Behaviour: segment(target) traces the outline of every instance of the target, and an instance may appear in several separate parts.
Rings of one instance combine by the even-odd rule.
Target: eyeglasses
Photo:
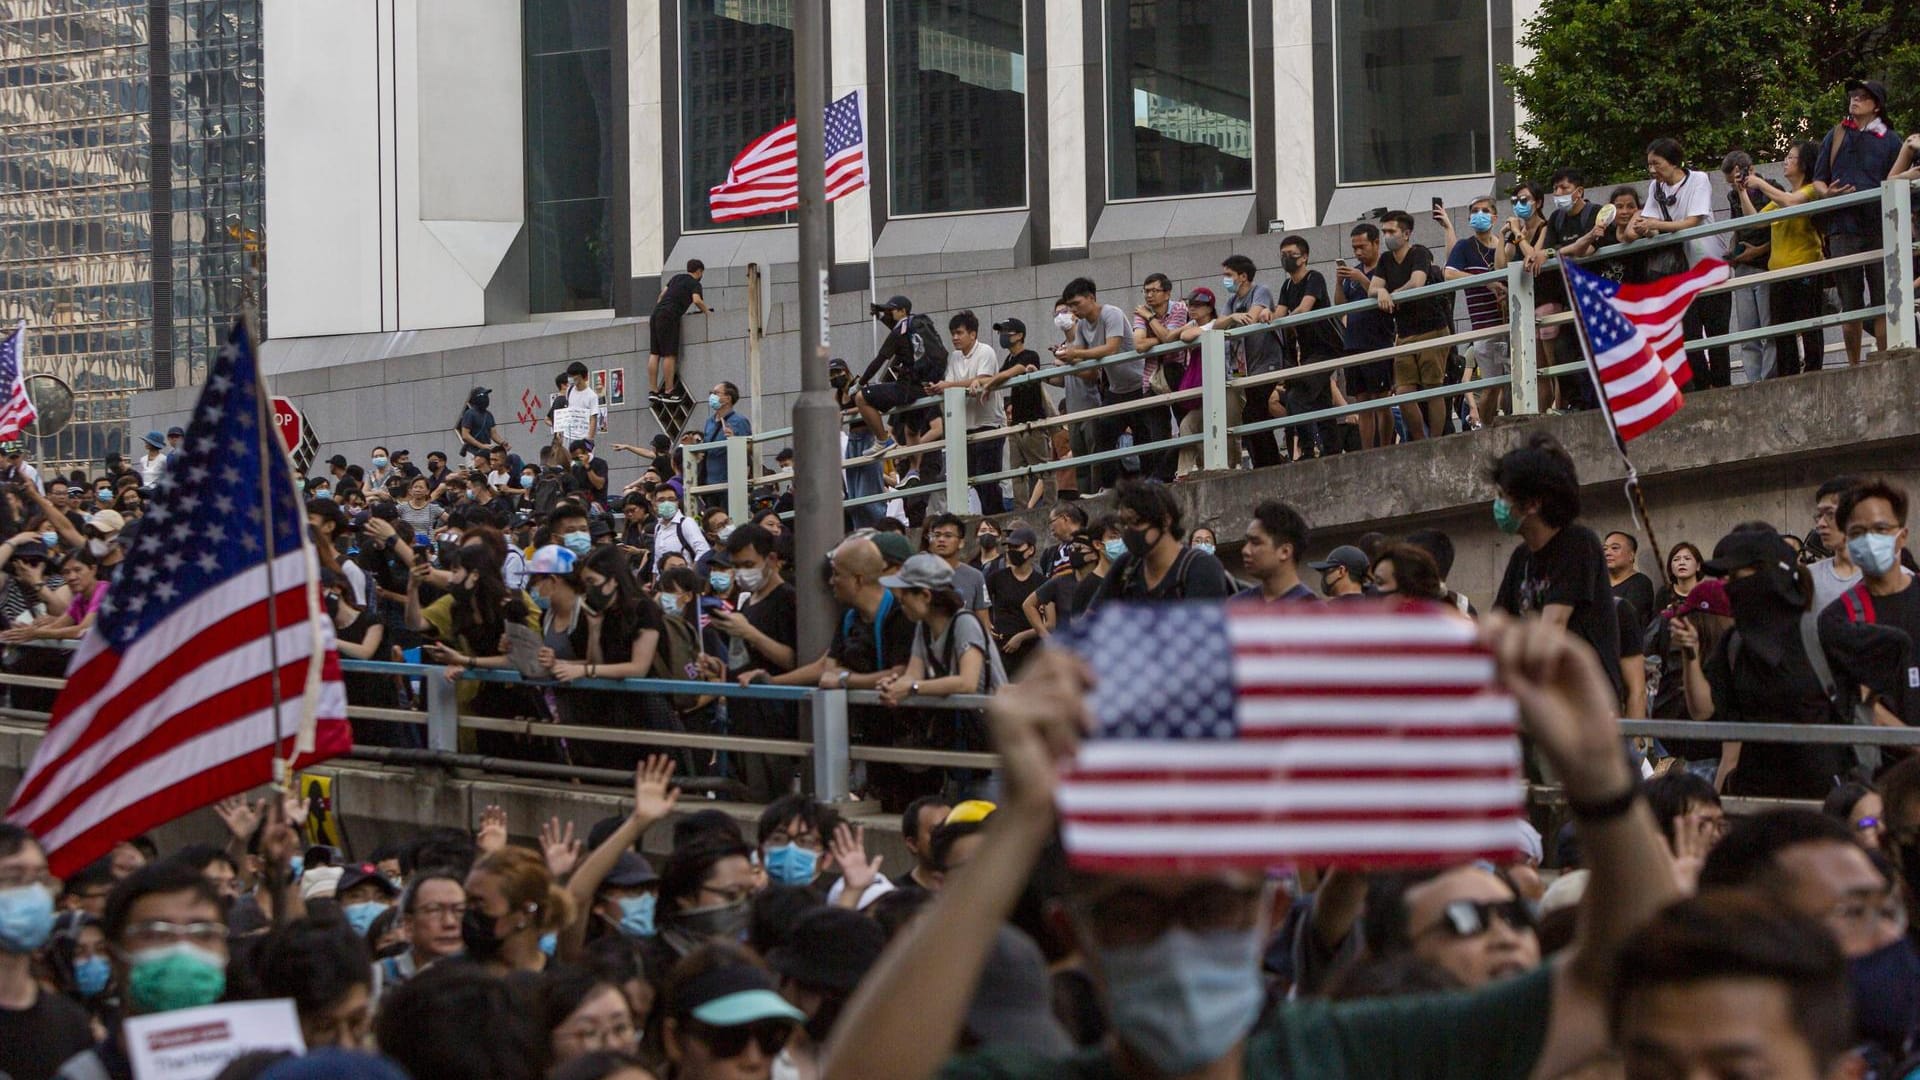
[[[783,830],[777,830],[768,835],[762,846],[777,848],[791,843],[797,846],[817,853],[825,850],[825,844],[817,833],[804,833],[791,836]]]
[[[688,1034],[706,1044],[716,1058],[731,1059],[744,1053],[750,1040],[757,1044],[763,1055],[770,1057],[777,1055],[791,1036],[793,1028],[791,1022],[780,1020],[764,1020],[741,1026],[717,1028],[695,1022],[688,1025]]]
[[[635,1038],[635,1028],[629,1019],[619,1019],[603,1027],[598,1025],[565,1026],[555,1029],[556,1038],[568,1040],[588,1050],[607,1049],[631,1047]]]
[[[1836,517],[1837,507],[1830,507],[1820,506],[1815,508],[1813,515],[1813,519],[1817,522],[1834,520]]]
[[[462,921],[469,908],[468,904],[430,904],[416,907],[409,915],[414,918],[430,920],[446,919]]]
[[[1535,924],[1530,910],[1523,900],[1515,899],[1506,901],[1482,901],[1458,900],[1446,905],[1438,922],[1422,931],[1422,935],[1440,930],[1457,939],[1476,937],[1492,929],[1495,917],[1514,930],[1531,930]]]
[[[185,942],[204,947],[210,947],[224,942],[227,936],[227,927],[221,922],[174,923],[169,921],[158,920],[130,924],[125,931],[126,944],[133,949]]]
[[[741,902],[751,894],[751,888],[747,886],[738,886],[723,888],[702,885],[698,893],[719,898],[720,903],[729,905]]]
[[[1092,933],[1101,945],[1112,947],[1150,943],[1162,937],[1175,923],[1195,932],[1248,929],[1256,919],[1261,888],[1211,881],[1193,886],[1171,897],[1136,891],[1117,892],[1086,902],[1083,911]]]
[[[51,888],[55,880],[45,866],[30,870],[24,867],[13,867],[0,870],[0,889],[12,889],[36,884]]]
[[[1861,818],[1854,823],[1854,828],[1858,831],[1864,832],[1879,829],[1883,826],[1880,819],[1876,817],[1868,816]]]

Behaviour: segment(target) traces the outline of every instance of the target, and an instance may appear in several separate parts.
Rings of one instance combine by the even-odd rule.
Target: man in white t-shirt
[[[1645,208],[1629,229],[1634,238],[1681,231],[1711,222],[1714,217],[1711,177],[1707,173],[1683,167],[1684,153],[1676,140],[1659,137],[1649,145],[1646,158],[1651,181]],[[1684,314],[1683,327],[1687,340],[1727,334],[1731,313],[1731,294],[1722,293],[1696,298]],[[1689,350],[1693,388],[1730,386],[1730,351],[1725,345],[1702,352]],[[1726,258],[1728,241],[1726,234],[1688,240],[1684,246],[1687,267],[1707,258]],[[1660,266],[1660,258],[1655,255],[1651,265]]]
[[[567,407],[597,411],[601,403],[598,394],[589,385],[589,370],[583,362],[575,361],[568,366],[566,373],[569,379],[569,385],[566,390]]]
[[[1001,392],[981,390],[998,373],[999,359],[993,347],[979,338],[977,317],[971,310],[963,310],[950,317],[949,330],[954,348],[949,355],[944,380],[928,387],[929,392],[940,392],[950,387],[968,390],[966,405],[966,426],[969,433],[993,429],[1002,424]],[[1004,437],[968,443],[967,474],[974,477],[1002,470]],[[999,481],[975,485],[982,514],[998,514],[1004,510]],[[931,442],[939,437],[936,430],[928,436]]]

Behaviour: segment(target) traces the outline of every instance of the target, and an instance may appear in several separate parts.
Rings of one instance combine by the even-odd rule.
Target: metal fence
[[[1235,439],[1279,432],[1363,413],[1499,387],[1509,388],[1513,415],[1538,414],[1538,380],[1585,370],[1585,362],[1541,366],[1538,330],[1572,323],[1570,311],[1537,317],[1533,275],[1517,260],[1504,269],[1394,293],[1394,303],[1451,296],[1465,289],[1499,284],[1509,290],[1505,323],[1253,375],[1233,375],[1227,366],[1231,340],[1378,309],[1371,298],[1227,330],[1208,329],[1196,343],[1180,342],[1042,370],[1013,378],[995,391],[1037,381],[1052,381],[1150,357],[1198,356],[1203,385],[990,430],[966,431],[966,390],[955,387],[900,407],[895,413],[938,407],[943,420],[942,440],[845,458],[846,468],[943,450],[945,478],[845,500],[848,506],[943,493],[949,509],[964,510],[969,486],[1081,467],[1133,456],[1198,446],[1200,469],[1213,472],[1238,466]],[[1572,261],[1583,264],[1635,256],[1700,239],[1856,206],[1877,205],[1883,228],[1879,249],[1735,278],[1702,293],[1717,294],[1869,264],[1880,264],[1886,281],[1885,303],[1685,342],[1689,352],[1784,337],[1808,330],[1885,318],[1888,349],[1916,346],[1913,282],[1913,181],[1889,181],[1878,188],[1605,247]],[[1509,373],[1305,413],[1245,423],[1229,413],[1229,402],[1247,392],[1440,347],[1456,347],[1503,338],[1509,345]],[[968,476],[967,445],[1196,400],[1202,413],[1201,431],[977,476]],[[761,444],[787,442],[794,430],[786,427],[685,447],[690,453],[724,453],[728,466],[726,483],[688,486],[687,494],[723,500],[731,517],[745,521],[753,487],[792,479],[793,471],[759,472]]]

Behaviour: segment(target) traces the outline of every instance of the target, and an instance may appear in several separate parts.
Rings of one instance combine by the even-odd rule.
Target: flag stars
[[[204,552],[195,562],[203,572],[211,574],[218,570],[220,565],[220,560],[212,551]]]

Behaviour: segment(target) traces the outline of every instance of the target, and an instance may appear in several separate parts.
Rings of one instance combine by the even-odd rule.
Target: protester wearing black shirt
[[[1603,546],[1610,587],[1614,596],[1625,601],[1632,607],[1635,618],[1632,629],[1636,633],[1641,632],[1657,613],[1654,587],[1651,578],[1634,568],[1637,555],[1637,538],[1627,532],[1615,531],[1606,534]]]
[[[1232,595],[1237,590],[1216,556],[1183,544],[1182,510],[1168,489],[1157,481],[1127,480],[1116,489],[1114,507],[1126,551],[1113,564],[1089,607],[1113,601],[1142,600],[1218,599]]]
[[[1006,357],[1001,370],[988,384],[988,393],[1017,376],[1037,371],[1041,364],[1040,355],[1027,347],[1026,327],[1021,319],[1008,319],[992,324]],[[1014,425],[1046,419],[1048,407],[1042,383],[1038,380],[1015,384],[1006,394],[1007,419]],[[1008,437],[1008,469],[1018,469],[1043,464],[1051,459],[1051,436],[1043,430],[1026,432]],[[1035,503],[1034,490],[1037,485],[1045,498],[1053,498],[1054,486],[1050,472],[1036,477],[1022,475],[1014,479],[1017,505],[1031,508]]]
[[[710,622],[729,638],[726,653],[728,676],[737,679],[754,671],[780,674],[795,667],[797,636],[797,592],[783,577],[774,536],[758,525],[748,524],[737,527],[725,542],[726,551],[732,562],[734,584],[741,590],[734,613],[713,615]],[[734,735],[790,739],[797,736],[798,708],[789,703],[740,698],[730,700],[728,712]],[[772,798],[786,791],[785,781],[791,774],[792,759],[760,754],[735,755],[740,776],[757,802]]]
[[[1306,269],[1311,247],[1303,236],[1289,235],[1281,244],[1281,264],[1284,277],[1277,299],[1276,317],[1302,314],[1331,306],[1327,284],[1321,272]],[[1291,365],[1309,364],[1339,356],[1344,347],[1337,320],[1321,319],[1288,330]],[[1281,385],[1285,415],[1298,415],[1332,408],[1331,372],[1287,380]],[[1294,429],[1305,457],[1336,453],[1340,448],[1337,421],[1328,418],[1305,428]]]
[[[657,402],[664,400],[678,388],[676,364],[679,349],[681,320],[689,306],[696,306],[704,314],[712,310],[705,302],[700,288],[705,266],[699,259],[688,261],[686,273],[676,275],[663,287],[649,321],[650,342],[648,364],[650,401]]]
[[[1567,627],[1594,649],[1618,695],[1626,691],[1618,659],[1620,634],[1599,538],[1589,529],[1576,523],[1580,508],[1577,477],[1571,458],[1550,435],[1534,435],[1527,444],[1500,457],[1489,475],[1498,491],[1493,510],[1496,526],[1503,532],[1520,536],[1524,542],[1512,552],[1494,606],[1512,615],[1538,614],[1546,621]]]
[[[1003,547],[1006,564],[987,576],[987,589],[991,598],[990,617],[992,634],[1010,678],[1016,674],[1038,646],[1039,634],[1029,623],[1024,608],[1025,601],[1045,583],[1046,576],[1035,563],[1038,544],[1036,536],[1031,529],[1021,527],[1010,531]]]

